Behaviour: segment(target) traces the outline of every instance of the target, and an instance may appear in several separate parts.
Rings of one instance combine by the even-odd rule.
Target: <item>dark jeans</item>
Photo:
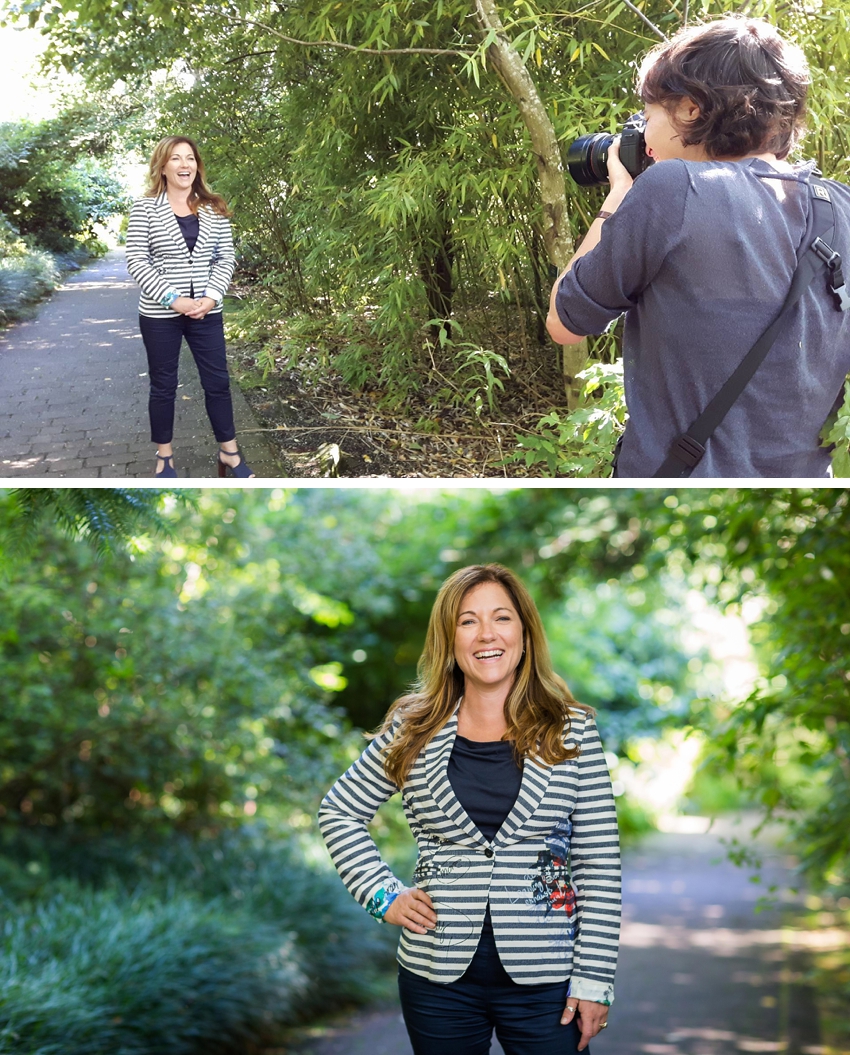
[[[222,313],[210,314],[200,320],[176,313],[173,318],[152,318],[140,315],[140,327],[148,358],[150,386],[149,408],[152,443],[171,443],[173,436],[174,409],[178,383],[178,367],[181,343],[185,337],[196,363],[205,395],[205,404],[215,437],[219,443],[234,439],[236,435],[226,359]]]
[[[565,1027],[559,1023],[566,1004],[568,982],[522,986],[512,981],[501,965],[494,941],[483,937],[469,970],[459,979],[449,984],[434,983],[400,966],[398,982],[404,1019],[415,1055],[485,1055],[490,1051],[493,1028],[506,1055],[575,1055],[580,1036],[575,1020]],[[589,1046],[582,1055],[590,1055]]]

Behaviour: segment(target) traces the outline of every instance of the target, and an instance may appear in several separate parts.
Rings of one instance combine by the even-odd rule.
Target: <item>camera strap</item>
[[[807,183],[810,199],[806,230],[790,288],[780,313],[747,354],[727,381],[685,433],[675,440],[665,460],[652,477],[670,478],[690,476],[705,453],[708,440],[721,423],[764,359],[779,333],[785,320],[816,276],[827,269],[827,285],[839,311],[850,311],[850,296],[844,282],[841,257],[829,244],[834,236],[835,214],[828,187],[813,173]]]

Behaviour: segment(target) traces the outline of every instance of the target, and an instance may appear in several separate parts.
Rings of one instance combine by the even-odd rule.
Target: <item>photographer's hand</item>
[[[572,267],[576,260],[592,250],[599,243],[604,219],[601,213],[614,214],[633,184],[633,178],[619,159],[619,149],[620,137],[616,136],[608,150],[607,166],[610,184],[610,190],[604,201],[600,215],[595,217],[581,243],[565,269],[558,277],[552,288],[550,298],[550,307],[546,323],[547,329],[554,342],[563,345],[579,343],[584,338],[567,330],[560,321],[555,305],[557,291],[564,276]]]
[[[620,136],[616,136],[608,151],[607,167],[610,186],[610,190],[603,206],[604,211],[614,212],[630,189],[634,181],[632,176],[619,159]]]

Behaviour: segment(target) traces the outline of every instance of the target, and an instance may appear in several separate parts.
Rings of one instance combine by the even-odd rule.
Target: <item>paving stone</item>
[[[29,449],[28,453],[44,454],[47,455],[57,451],[63,449],[65,445],[62,439],[58,437],[52,441],[43,441],[32,444]]]
[[[96,467],[113,466],[123,468],[128,464],[128,458],[119,456],[111,455],[113,456],[85,457],[84,464],[87,467]]]
[[[64,475],[67,471],[79,469],[83,467],[80,459],[75,458],[73,459],[58,459],[44,463],[49,467],[47,471],[60,475]]]
[[[89,434],[84,430],[67,430],[60,427],[51,425],[50,427],[41,430],[34,438],[36,442],[47,442],[51,443],[62,442],[66,443],[76,441],[86,440]]]
[[[127,443],[115,443],[114,445],[108,443],[96,443],[86,447],[85,457],[91,457],[110,456],[118,460],[122,455],[130,453],[136,453],[136,448]],[[126,460],[121,458],[122,461]]]
[[[0,479],[46,475],[104,478],[152,477],[154,473],[154,445],[149,441],[147,364],[138,325],[138,288],[127,275],[123,250],[114,251],[83,272],[73,275],[41,309],[36,319],[18,324],[0,334],[0,374],[3,380],[3,411],[0,415]],[[204,408],[204,396],[191,354],[185,344],[181,358],[181,384],[177,397],[174,441],[181,477],[216,478],[215,454],[217,447]],[[246,459],[260,478],[279,478],[282,470],[261,433],[248,433],[238,438]],[[232,386],[237,431],[255,428],[257,424],[240,390]]]

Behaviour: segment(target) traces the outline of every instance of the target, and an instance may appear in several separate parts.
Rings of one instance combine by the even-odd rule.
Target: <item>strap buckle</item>
[[[811,247],[820,260],[833,270],[841,266],[841,256],[819,237],[817,237],[813,242]]]
[[[850,296],[842,279],[840,284],[831,284],[831,289],[835,297],[837,307],[841,312],[850,310]]]
[[[819,259],[826,264],[831,273],[828,282],[829,287],[835,298],[837,308],[841,311],[850,311],[850,296],[846,288],[842,268],[842,260],[840,254],[818,236],[812,244],[811,248]]]
[[[692,468],[697,465],[705,453],[706,448],[691,436],[686,433],[677,438],[673,444],[672,453],[688,466]]]

